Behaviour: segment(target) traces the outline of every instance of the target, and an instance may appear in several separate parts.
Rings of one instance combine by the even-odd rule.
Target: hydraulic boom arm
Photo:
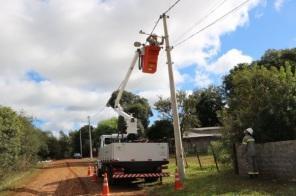
[[[120,102],[124,90],[130,77],[132,72],[139,57],[140,49],[137,49],[132,60],[131,64],[125,77],[121,84],[120,84],[114,106],[114,110],[121,116],[123,116],[127,124],[127,129],[126,131],[128,135],[131,134],[136,134],[137,136],[137,119],[135,118],[131,115],[124,112],[119,102]]]

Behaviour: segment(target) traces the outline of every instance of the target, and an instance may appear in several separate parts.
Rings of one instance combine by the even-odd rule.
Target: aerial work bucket
[[[142,61],[142,72],[146,73],[150,73],[152,74],[156,72],[157,68],[158,54],[159,56],[160,47],[156,45],[147,45],[146,47],[145,45],[144,55]]]

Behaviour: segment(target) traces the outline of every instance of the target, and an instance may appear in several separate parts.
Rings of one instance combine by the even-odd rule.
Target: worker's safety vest
[[[256,154],[255,144],[255,140],[252,136],[248,135],[247,135],[245,136],[244,137],[242,143],[244,145],[248,145],[246,146],[247,150],[247,155],[250,156],[255,156]]]

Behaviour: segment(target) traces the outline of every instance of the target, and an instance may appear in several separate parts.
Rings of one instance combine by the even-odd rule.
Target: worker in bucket
[[[158,41],[158,36],[155,34],[151,34],[151,36],[150,34],[146,40],[150,45],[157,45],[158,46],[163,45],[164,39],[164,37],[161,38],[161,41]]]
[[[247,160],[248,169],[248,173],[250,177],[256,176],[259,174],[257,166],[256,157],[255,140],[253,136],[253,132],[254,132],[252,128],[247,128],[244,132],[245,135],[242,142],[243,146],[243,155],[245,155]]]

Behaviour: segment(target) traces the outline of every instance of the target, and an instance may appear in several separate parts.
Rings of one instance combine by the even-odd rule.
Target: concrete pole
[[[89,129],[89,135],[90,145],[89,143],[90,147],[89,145],[90,149],[90,158],[93,159],[92,146],[92,139],[91,134],[90,121],[90,116],[88,116],[88,123],[89,127],[88,125]]]
[[[175,87],[174,79],[173,70],[172,66],[171,53],[170,54],[171,48],[169,42],[169,38],[166,20],[168,16],[164,14],[162,16],[164,29],[165,39],[165,49],[167,57],[168,70],[170,85],[171,103],[173,115],[173,119],[174,135],[175,141],[176,157],[178,170],[181,180],[183,181],[185,177],[184,158],[182,142],[181,135],[179,119],[177,108],[176,92]]]

